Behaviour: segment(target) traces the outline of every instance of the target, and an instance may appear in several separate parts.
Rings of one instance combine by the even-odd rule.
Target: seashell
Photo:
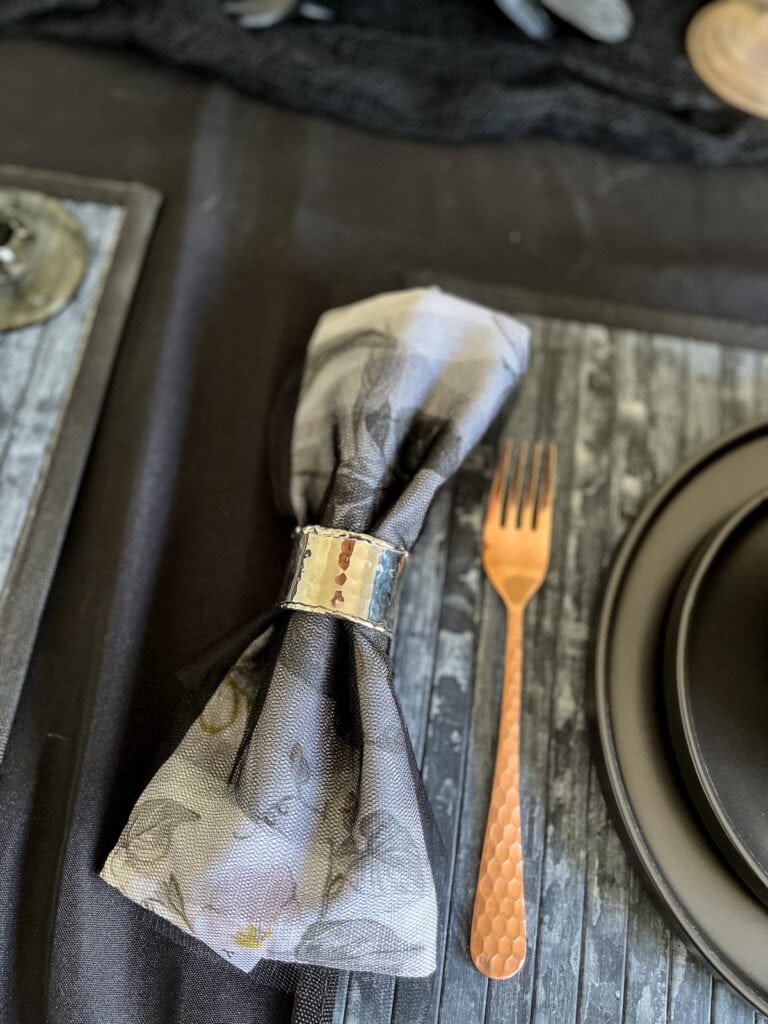
[[[717,0],[701,9],[690,22],[686,37],[686,49],[694,70],[713,93],[736,108],[759,117],[768,118],[768,5],[748,0]]]
[[[127,860],[136,868],[156,863],[169,853],[173,834],[181,825],[199,820],[201,815],[172,799],[154,798],[145,801],[136,807],[119,841],[119,845],[125,852]]]
[[[237,687],[228,674],[214,693],[198,719],[198,724],[203,731],[212,735],[216,735],[224,731],[234,724],[238,717],[242,703],[240,693]]]

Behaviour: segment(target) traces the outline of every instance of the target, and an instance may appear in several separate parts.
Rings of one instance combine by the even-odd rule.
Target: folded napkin
[[[387,636],[363,624],[308,612],[279,610],[233,666],[178,747],[146,787],[101,875],[128,897],[199,939],[240,969],[251,970],[261,958],[421,977],[435,970],[438,901],[429,854],[429,810],[392,683]],[[366,533],[406,550],[413,546],[435,493],[477,443],[509,395],[527,362],[528,332],[520,323],[436,290],[413,290],[383,295],[323,315],[310,341],[293,432],[291,459],[291,499],[298,523]]]

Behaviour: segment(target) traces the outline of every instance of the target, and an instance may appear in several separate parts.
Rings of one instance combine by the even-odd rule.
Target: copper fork
[[[556,446],[533,445],[529,466],[529,444],[520,443],[513,466],[513,443],[505,442],[490,491],[483,532],[483,563],[486,574],[506,606],[507,622],[504,679],[495,769],[475,901],[470,944],[472,958],[479,971],[493,979],[511,978],[521,967],[526,955],[526,934],[519,782],[519,754],[524,614],[527,605],[543,583],[549,565],[556,472]]]

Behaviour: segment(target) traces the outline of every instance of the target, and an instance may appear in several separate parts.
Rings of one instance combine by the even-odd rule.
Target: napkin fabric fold
[[[435,968],[438,901],[430,849],[434,848],[434,826],[393,686],[387,638],[365,626],[313,613],[277,611],[230,669],[180,744],[146,787],[101,874],[129,898],[193,935],[243,971],[264,959],[407,976],[426,976]],[[323,315],[310,342],[294,426],[291,457],[291,499],[297,522],[368,533],[408,550],[414,544],[436,491],[454,473],[502,407],[527,363],[528,332],[521,323],[438,291],[419,289],[379,296]]]

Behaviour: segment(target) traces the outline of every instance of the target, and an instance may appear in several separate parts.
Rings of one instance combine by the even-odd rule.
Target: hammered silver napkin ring
[[[283,599],[279,603],[283,608],[344,618],[391,636],[396,619],[397,603],[407,552],[370,535],[314,526],[296,528]]]

